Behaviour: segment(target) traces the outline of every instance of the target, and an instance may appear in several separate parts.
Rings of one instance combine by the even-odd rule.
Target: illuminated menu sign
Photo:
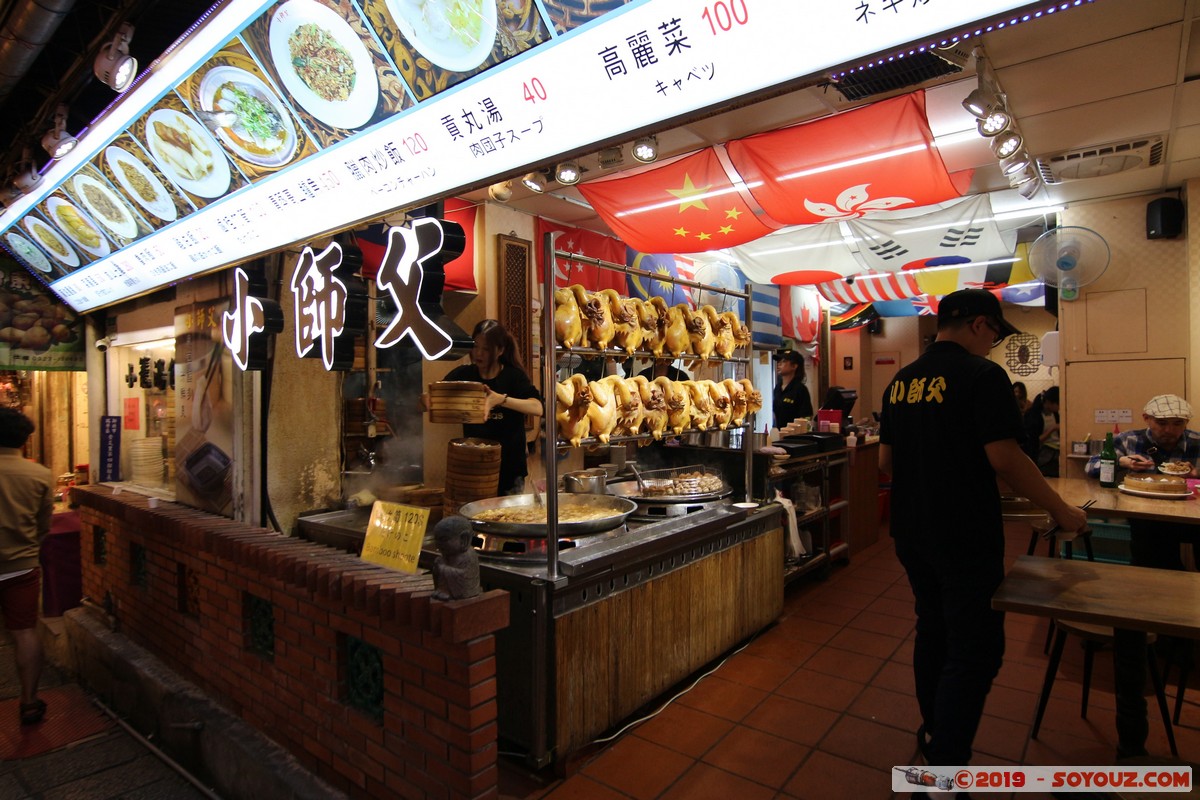
[[[590,17],[569,0],[516,3],[506,0],[354,0],[231,0],[149,71],[124,100],[88,132],[74,152],[48,170],[43,188],[16,201],[0,218],[0,243],[78,311],[92,310],[206,272],[519,171],[524,167],[772,86],[1025,5],[1011,0],[857,0],[833,4],[820,0],[642,0]]]

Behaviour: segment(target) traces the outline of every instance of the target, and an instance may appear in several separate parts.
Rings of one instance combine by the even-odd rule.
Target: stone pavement
[[[201,792],[155,755],[133,735],[114,722],[102,731],[34,756],[0,761],[0,797],[4,800],[145,800],[201,800],[212,796]],[[19,687],[15,672],[12,643],[6,632],[0,631],[0,701],[19,697]],[[72,680],[48,662],[40,684],[41,692],[71,685]],[[11,735],[19,728],[16,714],[0,719],[0,733]]]

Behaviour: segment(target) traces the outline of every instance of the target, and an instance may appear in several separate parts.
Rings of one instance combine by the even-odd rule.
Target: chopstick
[[[1049,539],[1058,534],[1060,526],[1056,523],[1041,534],[1041,538],[1045,539]],[[1090,499],[1080,506],[1080,510],[1086,510],[1094,505],[1097,501],[1094,499]],[[1086,525],[1078,531],[1074,532],[1077,534],[1087,530],[1087,526]]]

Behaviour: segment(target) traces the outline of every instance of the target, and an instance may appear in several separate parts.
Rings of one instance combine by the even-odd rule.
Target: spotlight
[[[1023,142],[1022,136],[1013,129],[1003,134],[997,136],[992,139],[991,148],[993,152],[998,159],[1002,159],[1007,158],[1021,149]]]
[[[555,171],[555,180],[562,185],[572,185],[579,182],[581,175],[581,170],[580,166],[577,162],[572,160],[563,162],[558,164]]]
[[[40,185],[42,181],[42,176],[38,171],[34,163],[30,149],[25,147],[21,161],[17,163],[14,184],[21,193],[29,193]]]
[[[521,179],[521,183],[532,192],[539,194],[544,193],[546,186],[546,180],[543,174],[535,171],[525,174]]]
[[[489,197],[496,202],[507,203],[512,197],[512,181],[502,181],[489,186],[488,191]]]
[[[1012,119],[1009,113],[1004,108],[997,108],[991,112],[984,118],[979,120],[977,125],[980,135],[990,138],[1002,133],[1012,125]]]
[[[40,143],[52,159],[60,159],[74,149],[78,141],[75,137],[65,131],[67,109],[66,105],[59,105],[54,116],[54,125],[43,137]]]
[[[658,157],[658,151],[657,140],[654,135],[642,137],[635,141],[632,147],[631,152],[634,159],[642,163],[653,163]]]
[[[132,25],[126,22],[121,24],[113,39],[101,48],[94,62],[94,73],[98,79],[119,93],[126,91],[132,84],[137,72],[137,60],[129,55],[129,45],[134,29]]]
[[[1016,187],[1019,194],[1025,199],[1032,199],[1043,187],[1043,182],[1039,179],[1035,179],[1023,182]]]
[[[991,111],[999,106],[999,99],[994,92],[978,87],[972,90],[962,102],[964,109],[977,118],[982,119],[986,118]]]
[[[1000,161],[1000,166],[1002,173],[1006,178],[1020,172],[1030,164],[1030,159],[1026,151],[1022,149],[1010,156],[1005,158]]]

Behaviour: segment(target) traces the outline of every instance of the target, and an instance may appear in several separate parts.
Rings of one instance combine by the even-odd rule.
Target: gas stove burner
[[[631,497],[638,506],[630,516],[630,520],[650,521],[685,516],[721,506],[728,505],[728,499],[701,500],[689,502],[657,502],[650,498]]]
[[[512,561],[546,562],[547,558],[548,539],[544,536],[507,536],[476,531],[473,540],[473,545],[481,559]],[[558,548],[560,553],[604,543],[628,533],[627,527],[623,525],[603,532],[558,538]]]

